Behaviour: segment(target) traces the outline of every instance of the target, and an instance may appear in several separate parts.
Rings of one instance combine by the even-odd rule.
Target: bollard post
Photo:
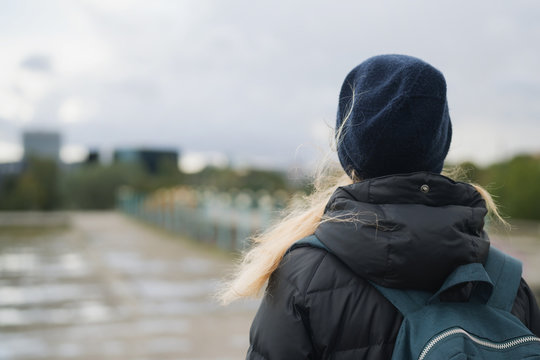
[[[235,239],[234,250],[242,251],[246,248],[248,240],[252,232],[252,213],[253,199],[252,194],[246,191],[237,194],[236,199],[235,197],[234,201],[236,216],[235,222],[236,228],[236,235]]]
[[[218,235],[217,243],[220,248],[227,250],[231,250],[232,246],[231,245],[232,236],[231,231],[231,198],[229,194],[225,193],[221,193],[218,197],[218,215],[216,220]]]

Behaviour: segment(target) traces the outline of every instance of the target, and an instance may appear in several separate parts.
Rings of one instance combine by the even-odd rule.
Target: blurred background
[[[525,261],[525,278],[540,295],[540,46],[540,5],[535,1],[494,2],[490,1],[330,1],[104,0],[0,0],[0,359],[238,359],[246,355],[249,325],[258,305],[256,300],[240,302],[220,308],[211,296],[250,236],[263,230],[276,220],[289,201],[310,191],[309,180],[319,162],[328,152],[340,85],[348,71],[368,57],[384,53],[401,53],[420,57],[440,69],[446,75],[454,134],[447,165],[462,165],[470,180],[485,186],[495,197],[514,230],[492,228],[492,242]]]

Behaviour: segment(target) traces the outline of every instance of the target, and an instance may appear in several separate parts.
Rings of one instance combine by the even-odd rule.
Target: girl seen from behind
[[[441,174],[453,134],[447,104],[445,79],[437,69],[419,59],[403,55],[380,55],[366,60],[348,74],[340,90],[335,134],[336,148],[342,169],[327,168],[318,175],[314,183],[314,192],[302,203],[290,208],[286,217],[266,232],[254,238],[252,247],[245,255],[234,278],[220,296],[225,304],[239,298],[257,296],[264,289],[264,297],[251,327],[247,359],[391,359],[404,315],[376,288],[415,290],[427,293],[435,293],[455,269],[466,264],[486,264],[491,244],[484,228],[484,218],[488,213],[502,221],[489,194],[479,186],[453,180]],[[540,312],[531,291],[522,278],[509,311],[535,335],[540,335]],[[475,283],[468,282],[451,288],[441,296],[441,301],[468,302],[474,293]],[[313,234],[325,249],[313,246],[293,246],[297,241]]]

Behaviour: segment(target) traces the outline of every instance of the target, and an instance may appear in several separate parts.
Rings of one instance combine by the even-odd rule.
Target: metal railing
[[[232,190],[228,192],[219,192],[213,189],[195,189],[187,187],[178,187],[174,188],[162,189],[146,195],[139,194],[127,188],[123,188],[118,192],[117,201],[117,208],[123,212],[144,221],[172,232],[184,235],[204,243],[213,244],[224,250],[241,251],[246,247],[251,236],[264,230],[279,218],[281,211],[291,197],[288,193],[281,191],[271,193],[264,191],[253,192]]]

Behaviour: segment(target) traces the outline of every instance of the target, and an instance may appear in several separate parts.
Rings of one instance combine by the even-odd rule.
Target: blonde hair
[[[322,223],[325,207],[330,197],[338,187],[352,184],[357,178],[353,172],[350,177],[338,166],[329,160],[331,154],[327,153],[326,158],[321,163],[315,175],[313,182],[313,191],[308,195],[294,199],[285,210],[285,217],[266,231],[251,238],[252,246],[243,256],[241,261],[238,265],[233,278],[221,290],[218,294],[218,298],[224,305],[240,298],[253,297],[260,295],[265,284],[270,276],[278,266],[286,252],[294,242],[314,233],[317,227]],[[352,94],[349,109],[342,123],[332,138],[331,147],[333,151],[337,151],[337,145],[342,138],[346,123],[350,116],[355,99],[354,87],[351,86]]]
[[[252,246],[243,256],[235,271],[233,278],[218,292],[218,297],[222,304],[227,304],[237,299],[260,296],[271,274],[275,271],[287,251],[296,241],[314,233],[320,224],[327,221],[356,221],[354,216],[337,218],[324,217],[324,210],[331,196],[338,187],[349,185],[361,180],[352,172],[349,177],[337,163],[329,161],[331,154],[327,154],[326,158],[321,164],[314,178],[312,193],[299,199],[294,199],[285,211],[286,216],[280,221],[264,232],[251,238]],[[476,184],[471,184],[480,194],[484,198],[489,214],[503,224],[507,224],[499,213],[496,205],[488,191]],[[333,138],[332,151],[336,149],[343,135],[344,126],[350,115],[349,111]],[[458,168],[443,172],[448,176],[463,177],[464,171]],[[354,103],[355,94],[353,89],[351,104]]]

